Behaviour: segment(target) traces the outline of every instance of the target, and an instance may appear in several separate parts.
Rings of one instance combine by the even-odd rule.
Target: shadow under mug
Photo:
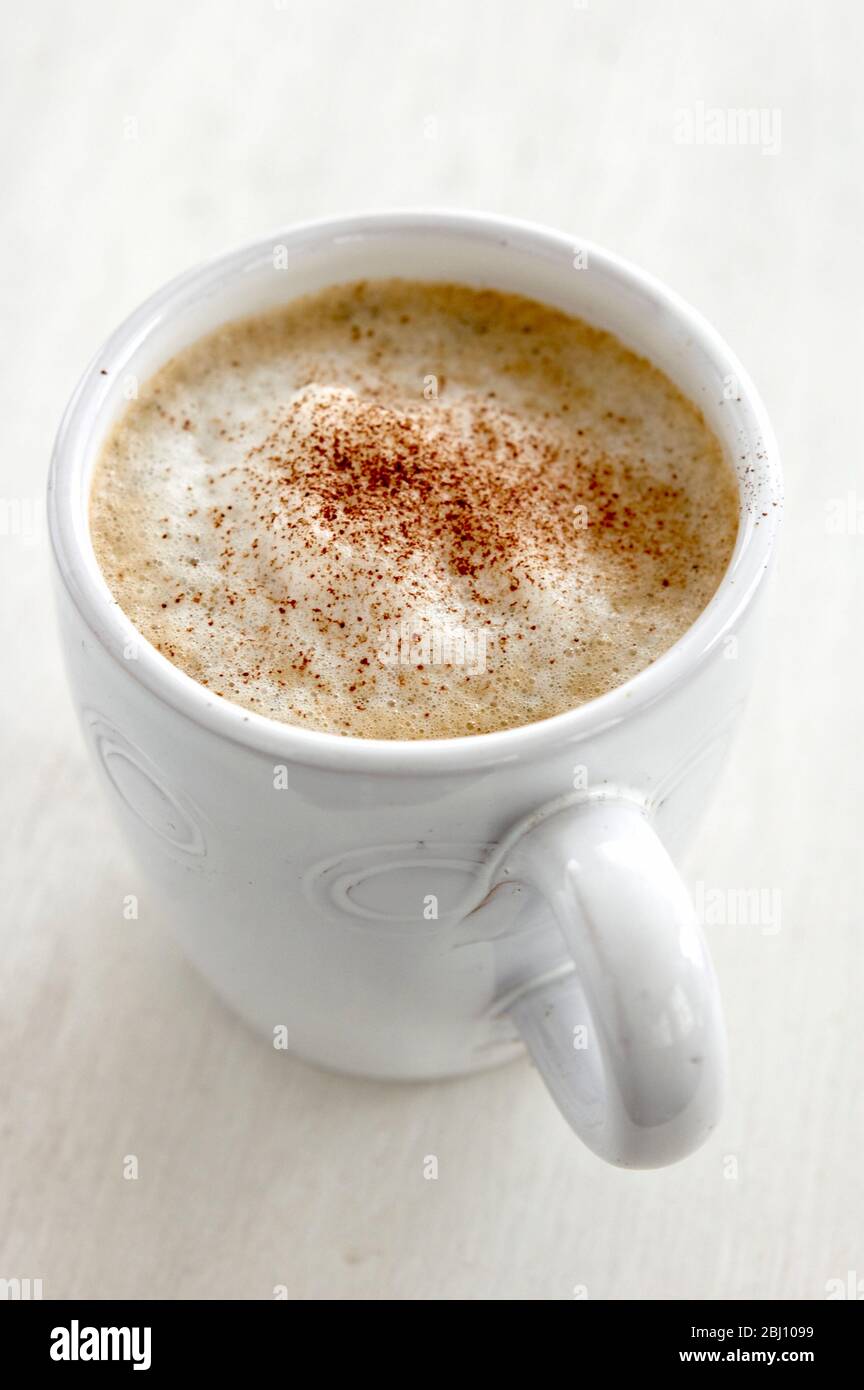
[[[188,955],[226,1001],[277,1045],[326,1067],[376,1077],[427,1078],[464,1073],[502,1062],[526,1047],[564,1116],[593,1152],[623,1167],[671,1163],[697,1146],[718,1120],[726,1050],[716,983],[693,906],[673,863],[711,792],[752,673],[759,596],[779,521],[780,468],[765,411],[737,359],[701,317],[652,278],[594,246],[536,226],[486,215],[407,211],[354,216],[291,227],[242,247],[174,280],[131,315],[95,356],[67,408],[57,439],[49,480],[49,513],[62,639],[72,692],[84,734],[141,870],[141,894],[173,924]],[[110,595],[95,559],[86,521],[89,482],[99,447],[136,386],[182,347],[219,324],[333,283],[384,276],[454,281],[530,295],[605,328],[660,367],[701,410],[737,467],[742,511],[734,557],[715,597],[680,641],[632,681],[572,711],[526,727],[465,738],[408,742],[344,738],[271,721],[216,697],[167,661],[139,635]]]

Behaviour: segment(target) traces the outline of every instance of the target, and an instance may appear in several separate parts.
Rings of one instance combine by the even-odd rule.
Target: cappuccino
[[[339,734],[388,739],[466,736],[521,725],[563,712],[628,680],[676,642],[710,600],[730,560],[738,527],[738,489],[733,469],[699,412],[662,373],[610,335],[546,305],[493,290],[395,280],[338,285],[262,315],[228,324],[179,353],[141,389],[107,439],[93,477],[89,519],[96,556],[115,599],[143,635],[168,659],[215,694],[273,719]]]

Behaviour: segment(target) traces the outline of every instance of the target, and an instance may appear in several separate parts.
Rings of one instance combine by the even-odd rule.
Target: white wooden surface
[[[826,1280],[864,1274],[864,1035],[860,820],[862,535],[828,533],[828,500],[861,493],[861,7],[851,0],[795,7],[773,0],[491,3],[299,3],[268,0],[43,3],[15,8],[0,83],[2,225],[1,497],[25,503],[40,495],[54,427],[84,362],[121,316],[174,272],[257,231],[305,216],[406,202],[487,208],[549,222],[606,244],[659,274],[707,313],[734,344],[763,390],[784,450],[790,500],[762,673],[733,759],[685,869],[692,885],[780,892],[782,928],[710,927],[733,1045],[731,1097],[721,1129],[699,1156],[674,1170],[633,1176],[605,1169],[571,1139],[527,1064],[456,1083],[416,1087],[367,1084],[321,1074],[268,1049],[216,1004],[165,934],[96,790],[66,699],[54,640],[43,528],[11,525],[2,537],[2,956],[0,960],[0,1277],[42,1278],[45,1296],[270,1298],[278,1284],[298,1298],[567,1299],[582,1285],[590,1298],[824,1297]],[[782,150],[675,143],[676,111],[698,104],[782,112]],[[137,923],[122,918],[126,893],[142,899]],[[138,1156],[138,1180],[123,1179],[124,1155]],[[423,1157],[438,1157],[439,1180],[424,1180]]]

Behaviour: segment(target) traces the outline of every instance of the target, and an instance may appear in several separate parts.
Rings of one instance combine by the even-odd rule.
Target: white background
[[[578,1285],[592,1298],[824,1297],[828,1279],[864,1278],[864,1024],[860,786],[862,533],[830,534],[829,501],[861,489],[861,4],[596,0],[519,3],[324,3],[235,0],[68,3],[43,0],[9,11],[0,94],[2,338],[0,496],[25,504],[41,495],[55,424],[84,364],[113,326],[166,278],[233,243],[300,218],[394,204],[435,204],[519,214],[600,242],[661,276],[712,319],[749,367],[772,413],[787,471],[787,521],[759,678],[733,758],[684,869],[692,886],[767,889],[781,894],[782,928],[709,927],[727,1009],[732,1055],[731,1096],[720,1128],[700,1154],[673,1170],[635,1175],[603,1168],[567,1131],[526,1062],[460,1082],[418,1086],[366,1083],[322,1074],[269,1049],[229,1015],[183,961],[148,902],[96,786],[67,699],[54,640],[44,527],[2,535],[2,942],[0,946],[0,1277],[42,1278],[45,1296],[271,1298],[276,1284],[298,1297],[572,1299]],[[781,151],[676,144],[675,112],[697,104],[781,112]],[[123,920],[123,896],[141,893],[140,920]],[[426,1154],[439,1157],[439,1180],[423,1180]],[[123,1180],[126,1154],[138,1156],[139,1180]]]

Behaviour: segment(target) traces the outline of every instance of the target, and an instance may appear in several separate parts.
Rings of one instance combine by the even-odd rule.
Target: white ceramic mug
[[[431,1078],[467,1072],[511,1059],[525,1043],[563,1114],[590,1149],[615,1164],[644,1167],[672,1162],[697,1146],[718,1119],[724,1077],[724,1035],[715,979],[692,905],[673,862],[710,794],[751,675],[757,602],[775,538],[781,489],[776,451],[763,407],[736,359],[705,321],[656,281],[592,245],[509,219],[445,212],[396,212],[317,222],[266,237],[178,278],[146,302],[113,335],[85,372],[61,424],[50,474],[49,506],[62,634],[71,686],[88,744],[157,903],[174,925],[190,958],[223,997],[258,1030],[322,1066],[379,1078]],[[98,448],[134,386],[180,348],[220,323],[338,281],[384,276],[452,280],[526,294],[580,315],[649,357],[698,405],[734,460],[740,477],[741,521],[733,561],[715,597],[676,646],[626,684],[574,710],[530,726],[465,738],[408,742],[345,738],[278,723],[221,700],[176,668],[140,637],[110,595],[94,557],[86,520],[89,479]]]

